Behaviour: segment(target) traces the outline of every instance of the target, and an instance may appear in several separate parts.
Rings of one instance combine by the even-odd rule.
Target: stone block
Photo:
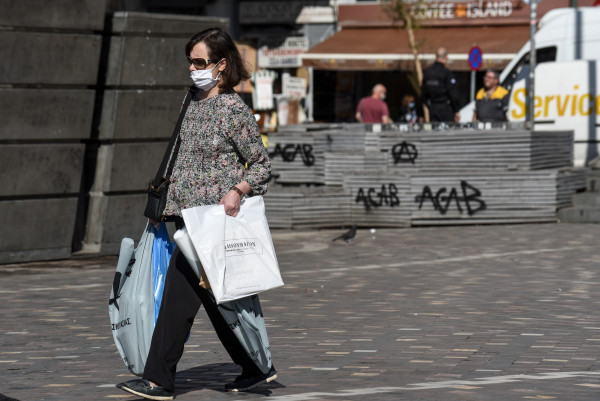
[[[592,192],[600,192],[600,170],[596,169],[589,169],[586,178],[586,190]]]
[[[52,84],[95,85],[97,81],[101,43],[101,35],[87,35],[67,33],[42,33],[15,31],[1,31],[0,36],[0,84]]]
[[[119,249],[122,238],[128,237],[138,241],[143,231],[147,221],[143,214],[147,198],[146,194],[120,195],[107,195],[92,193],[90,199],[83,251],[105,254],[117,254]]]
[[[573,204],[580,207],[596,209],[600,211],[600,192],[589,192],[577,193],[573,195]]]
[[[92,90],[80,89],[0,89],[0,108],[4,117],[0,121],[0,140],[29,140],[86,139],[90,137],[93,114],[95,92]]]
[[[148,186],[149,180],[154,177],[159,166],[167,146],[167,142],[151,142],[149,143],[120,143],[101,146],[99,154],[96,181],[97,188],[106,193],[117,192],[145,191]]]
[[[134,195],[112,196],[108,198],[107,213],[108,218],[104,221],[104,233],[101,250],[101,253],[115,253],[120,245],[122,238],[127,237],[133,238],[137,242],[141,235],[147,222],[147,218],[143,214],[147,199],[147,194]]]
[[[75,194],[79,192],[82,174],[84,155],[84,144],[5,144],[0,146],[0,180],[3,184],[0,188],[0,197],[42,195]]]
[[[158,14],[131,12],[117,12],[113,15],[112,30],[113,35],[110,45],[108,68],[106,79],[107,85],[116,86],[135,86],[139,87],[154,86],[190,86],[188,66],[185,56],[185,45],[191,36],[200,31],[207,28],[217,26],[227,29],[230,21],[226,18]]]
[[[179,36],[189,38],[194,34],[210,27],[220,27],[227,30],[229,29],[229,19],[227,18],[200,16],[194,16],[133,12],[116,12],[113,16],[112,29],[113,33],[117,33],[130,35],[134,34],[149,35],[159,35],[164,32],[170,36]]]
[[[162,138],[167,139],[171,137],[175,125],[187,90],[106,90],[104,98],[100,128],[100,139],[106,140],[111,139],[125,140],[136,139],[151,139]]]
[[[41,199],[0,201],[0,208],[3,214],[3,231],[11,235],[3,235],[0,244],[0,263],[9,263],[68,258],[71,254],[71,246],[77,206],[77,198]]]
[[[135,86],[140,87],[151,86],[188,86],[191,82],[184,48],[188,38],[157,37],[124,37],[117,36],[111,37],[108,68],[106,79],[106,84],[110,86]]]
[[[33,29],[38,28],[75,29],[88,30],[102,30],[106,11],[107,0],[64,0],[58,1],[36,0],[21,0],[19,1],[4,1],[0,2],[0,26],[27,28]]]
[[[584,207],[578,206],[576,207],[572,207],[560,209],[557,214],[560,222],[567,223],[592,223],[596,224],[600,223],[600,209],[596,207],[594,208]]]

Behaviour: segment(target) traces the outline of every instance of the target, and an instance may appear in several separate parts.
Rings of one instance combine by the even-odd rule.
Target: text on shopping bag
[[[254,254],[259,255],[263,253],[263,246],[261,241],[257,238],[249,238],[247,239],[235,239],[225,240],[224,243],[226,257],[237,256],[250,255]]]

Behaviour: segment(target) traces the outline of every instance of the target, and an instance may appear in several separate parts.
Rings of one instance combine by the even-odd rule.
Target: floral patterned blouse
[[[271,164],[261,139],[259,130],[251,111],[235,91],[228,91],[210,98],[201,100],[192,99],[182,122],[180,137],[181,142],[171,177],[164,216],[181,216],[181,209],[204,205],[218,204],[222,197],[235,185],[245,180],[250,186],[252,195],[263,195],[267,189],[267,184],[271,177]]]

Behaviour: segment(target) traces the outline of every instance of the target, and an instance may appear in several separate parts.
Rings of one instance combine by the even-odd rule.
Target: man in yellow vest
[[[507,121],[506,114],[508,107],[509,93],[506,89],[499,85],[499,76],[497,72],[489,69],[484,76],[484,87],[477,92],[476,97],[475,111],[473,117],[473,121],[494,122],[500,122]]]

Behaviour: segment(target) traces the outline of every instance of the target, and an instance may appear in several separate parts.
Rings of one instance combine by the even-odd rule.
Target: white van
[[[577,61],[543,63],[536,67],[535,84],[534,118],[536,131],[563,130],[574,130],[574,157],[576,166],[584,166],[598,155],[598,135],[600,131],[600,60],[579,60]],[[523,78],[515,81],[511,89],[507,116],[509,121],[520,122],[526,121],[527,87],[528,79]]]
[[[536,130],[575,129],[575,164],[579,166],[586,164],[597,154],[598,128],[598,82],[600,78],[596,61],[600,64],[600,7],[582,7],[554,9],[545,14],[539,23],[535,37],[536,55],[538,66],[536,67],[535,90],[536,100],[535,113]],[[529,59],[530,43],[527,42],[500,75],[500,84],[511,92],[511,96],[508,115],[509,121],[525,121],[525,116],[522,117],[524,88],[529,74]],[[570,94],[569,100],[574,101],[574,96],[579,96],[578,101],[589,103],[589,107],[585,105],[575,107],[576,111],[581,108],[585,113],[561,113],[556,109],[556,115],[550,115],[551,105],[545,100],[552,96],[556,99],[560,96],[563,103]],[[471,102],[460,111],[462,123],[472,121],[475,102]],[[589,60],[589,63],[564,63],[575,60]],[[553,67],[545,64],[554,62],[561,64]],[[517,86],[521,91],[516,92]]]

